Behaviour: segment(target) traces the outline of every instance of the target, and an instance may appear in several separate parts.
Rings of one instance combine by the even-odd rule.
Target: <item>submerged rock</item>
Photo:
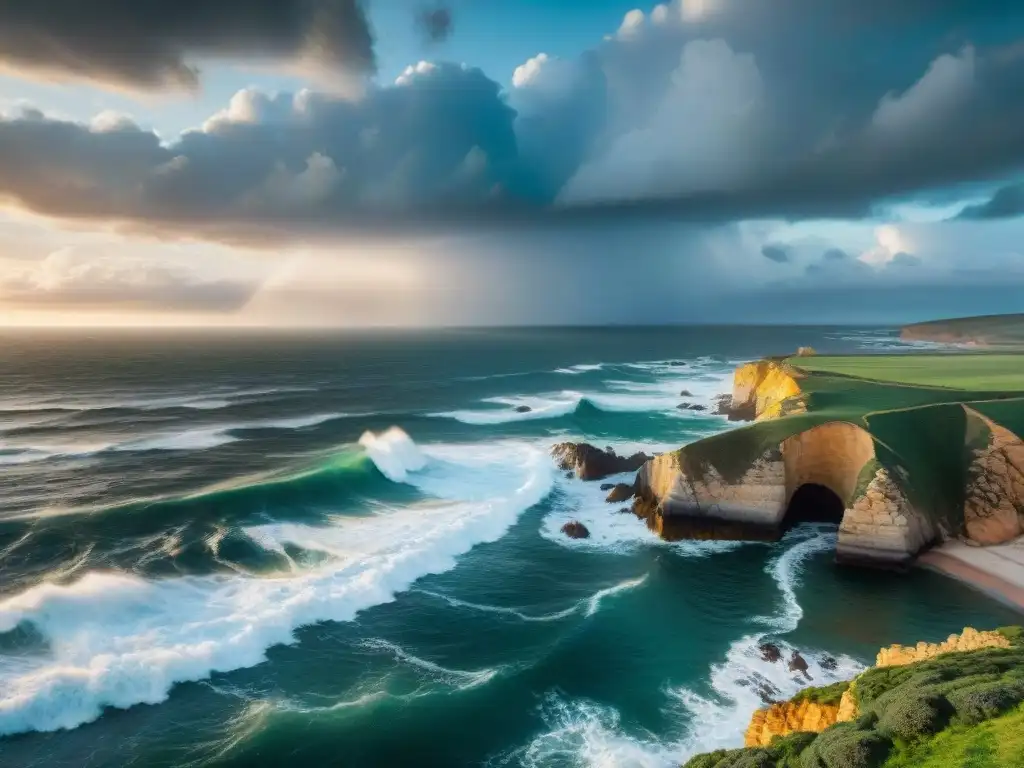
[[[600,485],[600,491],[609,491],[614,488],[616,484],[612,483],[604,483]]]
[[[637,471],[650,457],[643,453],[636,453],[628,457],[621,457],[610,450],[602,450],[587,443],[576,443],[566,442],[553,446],[551,452],[560,469],[572,471],[581,480],[599,480],[611,475]]]
[[[838,662],[834,657],[827,655],[818,661],[821,668],[827,671],[835,671],[838,667]]]
[[[525,405],[520,405],[515,408],[516,413],[527,413],[532,411],[532,407]]]
[[[782,653],[780,648],[774,643],[763,643],[759,647],[763,660],[770,663],[777,663],[782,657]]]
[[[788,665],[789,672],[799,672],[805,675],[809,679],[811,679],[808,669],[808,664],[798,651],[793,651],[793,652]]]
[[[694,397],[693,393],[686,389],[684,389],[678,394],[682,397]]]
[[[613,486],[610,492],[606,498],[606,502],[611,503],[617,503],[625,501],[629,499],[634,495],[635,489],[633,485],[624,483],[620,483]]]
[[[584,524],[577,521],[572,521],[565,524],[561,529],[564,534],[570,538],[575,539],[584,539],[589,538],[590,533]]]
[[[687,402],[682,402],[677,407],[678,409],[696,411],[704,411],[708,410],[707,406],[700,404],[693,403]]]

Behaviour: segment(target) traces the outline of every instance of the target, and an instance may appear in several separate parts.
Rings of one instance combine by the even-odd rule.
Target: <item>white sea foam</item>
[[[476,603],[463,600],[429,590],[416,590],[420,593],[437,598],[455,607],[464,608],[476,611],[512,616],[526,622],[548,622],[560,620],[578,613],[580,606],[579,602],[566,609],[548,614],[533,615],[525,613],[515,608]]]
[[[532,445],[520,444],[486,468],[496,491],[485,500],[438,500],[361,517],[342,517],[329,526],[267,525],[251,529],[253,541],[316,547],[328,554],[317,566],[280,576],[258,578],[239,575],[192,576],[149,581],[128,574],[90,572],[71,585],[42,584],[0,602],[0,634],[28,621],[48,640],[49,654],[13,662],[12,657],[0,657],[0,735],[71,728],[99,717],[104,706],[122,707],[162,701],[176,682],[204,679],[212,673],[253,666],[263,661],[269,646],[294,643],[296,628],[323,621],[349,621],[362,609],[389,601],[423,575],[451,570],[459,556],[476,544],[499,539],[523,511],[543,499],[551,488],[554,473],[549,456]],[[421,455],[409,438],[390,432],[365,441],[388,471],[404,472],[405,482],[445,485],[449,499],[457,499],[462,485],[471,499],[479,493],[482,461],[475,446],[462,446],[462,452],[473,460],[459,466],[454,446],[446,449],[442,467],[431,476],[433,458],[419,471],[395,461],[396,455]]]
[[[635,479],[632,472],[605,478],[601,484],[560,477],[556,479],[557,496],[553,500],[552,509],[543,519],[540,532],[543,537],[562,547],[583,550],[598,550],[602,552],[627,555],[636,551],[637,547],[658,547],[671,549],[681,556],[702,557],[733,550],[747,544],[738,541],[690,540],[667,542],[649,529],[644,521],[635,516],[629,509],[629,503],[611,504],[605,501],[608,492],[600,490],[600,485],[623,482],[630,483]],[[589,537],[584,539],[571,539],[562,532],[562,526],[573,521],[581,522],[589,531]]]
[[[713,361],[696,361],[692,363],[655,362],[649,363],[630,363],[617,366],[619,377],[604,381],[604,390],[564,390],[533,395],[518,394],[486,398],[480,402],[492,407],[455,410],[431,414],[436,417],[449,418],[472,425],[492,425],[522,421],[559,418],[573,413],[585,402],[602,411],[625,413],[656,412],[679,417],[698,417],[700,412],[678,409],[683,401],[710,406],[713,397],[731,388],[731,366]],[[592,364],[560,369],[561,373],[578,373],[600,370],[613,370],[609,364]],[[652,377],[653,381],[636,381],[621,378],[623,369],[639,370]],[[681,395],[686,390],[690,395]]]
[[[661,743],[650,733],[629,733],[623,728],[620,715],[614,708],[583,699],[569,700],[556,693],[548,693],[542,702],[540,712],[546,730],[523,748],[511,754],[502,756],[501,765],[517,764],[527,768],[580,767],[591,768],[660,768],[679,764],[678,760],[673,761],[673,746]]]
[[[366,451],[368,455],[382,473],[391,480],[404,483],[410,473],[423,469],[427,460],[423,453],[403,430],[394,427],[379,435],[368,431],[361,436],[359,443]]]
[[[491,668],[470,671],[447,668],[436,663],[419,657],[407,651],[400,646],[385,640],[373,638],[362,642],[363,646],[370,649],[383,651],[393,656],[396,660],[414,667],[427,673],[432,680],[462,690],[473,688],[488,682],[501,672],[501,668]]]
[[[593,616],[599,611],[602,600],[639,587],[647,580],[647,574],[638,578],[624,581],[600,590],[589,596],[560,611],[541,615],[528,614],[517,608],[476,603],[463,600],[428,590],[416,590],[420,593],[437,598],[453,606],[482,612],[506,615],[528,622],[549,622],[564,619],[574,615]]]
[[[8,444],[0,447],[0,465],[13,465],[31,463],[57,458],[79,458],[89,456],[111,448],[114,444],[110,442],[84,441],[74,442],[59,442],[51,444],[36,444],[30,445]]]
[[[557,369],[554,371],[557,373],[569,375],[575,375],[602,370],[605,364],[603,363],[597,363],[593,364],[579,364]]]
[[[101,397],[80,396],[75,397],[11,398],[0,401],[0,412],[25,412],[45,410],[72,411],[76,412],[122,408],[141,410],[158,410],[176,408],[200,410],[216,410],[239,404],[249,398],[271,395],[315,391],[315,388],[286,386],[240,389],[225,389],[184,395],[156,393],[140,396],[130,391]]]
[[[177,431],[158,432],[153,434],[119,441],[84,441],[72,443],[63,442],[22,446],[14,444],[0,448],[0,465],[29,463],[56,458],[77,458],[90,456],[106,451],[185,451],[210,449],[236,441],[239,437],[231,433],[257,429],[271,429],[284,430],[305,428],[348,416],[344,413],[333,412],[299,417],[227,423]]]
[[[540,711],[547,729],[523,748],[503,757],[505,763],[515,760],[526,766],[591,766],[595,768],[668,768],[680,765],[696,753],[742,746],[744,732],[754,710],[764,706],[758,687],[767,687],[776,698],[788,698],[809,684],[806,679],[788,671],[788,656],[795,650],[788,642],[773,636],[784,657],[774,664],[763,659],[759,646],[768,639],[768,634],[752,634],[735,641],[728,650],[724,660],[711,668],[706,692],[684,687],[666,687],[667,710],[687,725],[681,731],[660,739],[644,731],[625,727],[616,709],[587,700],[567,699],[553,692],[546,697]],[[802,614],[794,594],[805,559],[835,544],[833,538],[814,529],[803,529],[788,538],[781,553],[769,563],[767,571],[778,584],[784,603],[771,623],[776,632],[785,633],[795,628]],[[836,669],[822,668],[823,653],[814,649],[800,648],[815,685],[826,685],[853,677],[865,667],[856,660],[846,656],[836,656]]]
[[[108,449],[116,451],[180,451],[203,450],[234,442],[237,438],[227,433],[230,427],[220,426],[215,426],[154,435],[148,437],[131,440],[112,446]]]

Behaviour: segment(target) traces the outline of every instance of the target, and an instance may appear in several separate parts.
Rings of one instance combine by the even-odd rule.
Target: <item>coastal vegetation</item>
[[[692,757],[684,768],[963,768],[1019,768],[1024,765],[1024,648],[1020,626],[996,630],[1006,647],[986,645],[993,633],[964,633],[963,638],[982,646],[973,650],[948,652],[933,656],[922,653],[924,660],[870,668],[851,682],[803,692],[790,701],[792,705],[809,699],[837,705],[836,695],[852,698],[853,709],[848,719],[826,727],[818,733],[799,731],[777,735],[768,745],[718,751]],[[913,648],[898,650],[913,657]],[[886,658],[884,648],[879,660]]]

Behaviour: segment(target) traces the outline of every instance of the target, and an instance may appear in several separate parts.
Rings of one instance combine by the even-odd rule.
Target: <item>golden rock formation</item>
[[[942,643],[930,643],[920,642],[915,646],[904,646],[896,644],[880,650],[876,658],[876,667],[900,666],[927,660],[946,653],[972,651],[987,648],[1010,648],[1010,641],[1000,633],[991,631],[979,631],[967,626],[960,635],[952,634]]]
[[[767,746],[775,737],[799,731],[820,732],[839,721],[840,705],[821,704],[806,700],[783,702],[755,711],[745,735],[744,746],[749,747]]]

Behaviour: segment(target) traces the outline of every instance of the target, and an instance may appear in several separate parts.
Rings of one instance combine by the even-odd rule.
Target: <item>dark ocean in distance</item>
[[[848,678],[887,643],[939,639],[967,625],[991,627],[1016,620],[1009,610],[941,576],[919,571],[900,578],[833,567],[834,527],[799,527],[777,544],[659,541],[635,517],[605,503],[598,486],[564,477],[547,454],[553,442],[580,438],[621,451],[664,451],[727,428],[723,418],[676,407],[729,391],[736,363],[809,345],[830,352],[905,350],[892,329],[675,327],[298,333],[4,331],[0,335],[0,765],[5,767],[194,766],[674,766],[696,751],[739,745],[750,713],[761,704],[754,687],[767,681],[787,696],[806,683],[761,660],[756,644],[769,637],[806,655],[815,684]],[[593,536],[576,542],[559,533],[567,520],[582,520]],[[820,667],[826,653],[840,660],[835,672]]]

